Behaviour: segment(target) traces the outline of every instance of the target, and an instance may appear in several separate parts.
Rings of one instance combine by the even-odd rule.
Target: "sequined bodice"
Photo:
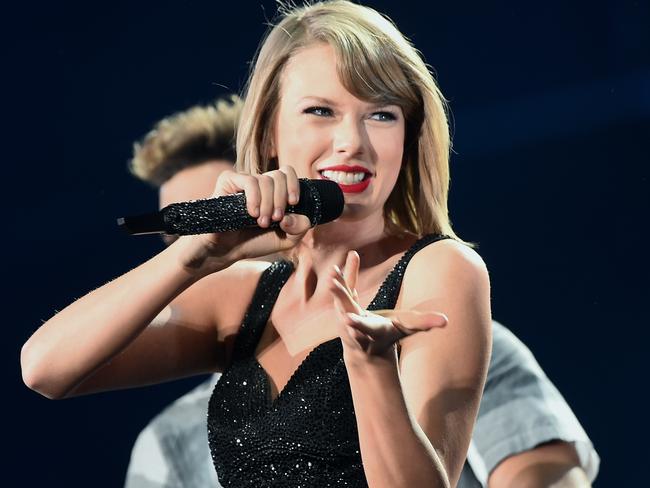
[[[347,374],[342,355],[342,344],[338,338],[323,343],[312,350],[296,370],[278,396],[273,400],[269,378],[255,358],[255,351],[279,293],[293,271],[292,263],[277,260],[262,274],[234,345],[232,362],[215,387],[208,407],[208,438],[213,461],[223,487],[367,487],[360,454],[357,426]],[[423,247],[447,236],[429,235],[418,240],[401,258],[385,279],[367,310],[391,309],[395,306],[406,266],[414,254]]]

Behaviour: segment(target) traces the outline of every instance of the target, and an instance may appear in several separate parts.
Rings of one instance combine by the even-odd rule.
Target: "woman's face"
[[[335,52],[328,44],[318,44],[299,51],[289,60],[282,73],[279,104],[274,127],[272,155],[277,157],[280,166],[291,165],[300,177],[316,179],[328,179],[336,181],[344,192],[346,206],[343,217],[362,218],[383,211],[383,207],[395,184],[402,164],[405,130],[404,114],[398,105],[378,105],[360,100],[346,90],[337,77]]]

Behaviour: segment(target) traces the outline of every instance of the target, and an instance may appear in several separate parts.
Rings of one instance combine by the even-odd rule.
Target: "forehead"
[[[346,54],[343,60],[338,58],[337,50],[327,43],[323,42],[305,47],[293,54],[283,69],[280,81],[280,97],[283,102],[296,102],[302,97],[311,95],[331,100],[337,98],[342,103],[346,101],[361,101],[373,104],[387,105],[392,104],[402,106],[404,102],[403,95],[398,95],[396,91],[386,83],[387,72],[378,72],[376,64],[356,60],[366,58],[362,55],[350,57]],[[388,83],[393,83],[400,78],[399,74],[393,73],[394,78]]]
[[[316,44],[300,50],[291,57],[283,70],[281,82],[281,93],[283,97],[300,97],[312,92],[317,92],[324,97],[326,92],[334,92],[345,90],[338,76],[336,56],[332,47],[327,44]]]

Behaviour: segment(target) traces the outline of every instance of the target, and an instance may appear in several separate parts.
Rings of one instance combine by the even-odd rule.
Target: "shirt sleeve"
[[[516,336],[501,324],[493,321],[493,350],[485,387],[467,459],[473,473],[485,488],[490,472],[507,457],[533,448],[548,441],[559,440],[574,444],[582,466],[591,481],[595,479],[598,472],[600,460],[590,440],[570,407],[557,389],[544,373],[531,352]]]
[[[174,481],[170,472],[169,464],[165,457],[151,424],[149,424],[139,435],[134,444],[126,477],[125,488],[160,488],[169,487],[174,485]]]
[[[126,475],[125,488],[169,488],[181,486],[187,488],[220,487],[212,461],[208,445],[206,419],[208,402],[213,388],[219,376],[215,375],[174,402],[151,421],[139,435],[134,445]]]

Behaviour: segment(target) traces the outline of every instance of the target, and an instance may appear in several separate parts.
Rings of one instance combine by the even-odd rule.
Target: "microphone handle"
[[[117,224],[131,234],[139,234],[162,233],[176,235],[189,235],[209,233],[218,233],[258,227],[257,220],[249,215],[246,205],[246,199],[244,193],[239,193],[219,197],[171,204],[165,207],[158,212],[136,216],[119,218]],[[320,193],[313,186],[308,179],[300,179],[300,199],[297,205],[290,205],[285,208],[285,213],[295,213],[307,216],[310,220],[312,227],[321,222],[321,200]],[[279,222],[271,222],[270,229],[279,227]]]

